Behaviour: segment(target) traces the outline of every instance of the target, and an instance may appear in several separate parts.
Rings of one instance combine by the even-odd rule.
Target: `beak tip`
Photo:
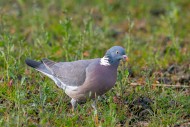
[[[124,61],[128,62],[129,60],[129,58],[125,55],[124,54],[123,59]]]

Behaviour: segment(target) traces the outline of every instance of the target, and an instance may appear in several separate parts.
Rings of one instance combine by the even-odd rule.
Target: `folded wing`
[[[47,59],[43,59],[41,62],[37,62],[33,60],[27,59],[26,62],[26,64],[32,67],[46,75],[53,80],[57,85],[59,87],[63,89],[67,89],[74,90],[76,89],[83,84],[86,78],[86,69],[90,63],[97,61],[98,59],[85,60],[81,60],[72,62],[59,62],[57,63],[53,61]]]

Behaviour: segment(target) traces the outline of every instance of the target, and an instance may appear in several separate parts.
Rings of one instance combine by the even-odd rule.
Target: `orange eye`
[[[119,54],[118,50],[117,52],[116,50],[116,54]]]

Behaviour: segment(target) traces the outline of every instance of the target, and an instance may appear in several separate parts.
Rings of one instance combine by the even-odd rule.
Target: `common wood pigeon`
[[[42,59],[41,62],[38,62],[30,59],[26,59],[25,61],[27,65],[34,68],[38,71],[44,74],[53,80],[58,87],[64,90],[67,95],[71,98],[71,102],[73,109],[75,109],[77,105],[77,101],[78,102],[84,101],[88,99],[93,99],[105,93],[112,88],[115,84],[117,77],[117,70],[120,60],[125,60],[125,62],[128,58],[126,54],[124,49],[120,46],[114,46],[110,48],[102,58],[98,58],[86,60],[81,60],[70,62],[56,62],[46,59]],[[92,107],[96,109],[96,107],[95,103],[93,103]]]

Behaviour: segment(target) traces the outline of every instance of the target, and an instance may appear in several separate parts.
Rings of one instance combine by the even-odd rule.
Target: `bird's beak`
[[[127,56],[128,55],[124,55],[122,56],[123,60],[124,61],[128,62],[129,60]]]

